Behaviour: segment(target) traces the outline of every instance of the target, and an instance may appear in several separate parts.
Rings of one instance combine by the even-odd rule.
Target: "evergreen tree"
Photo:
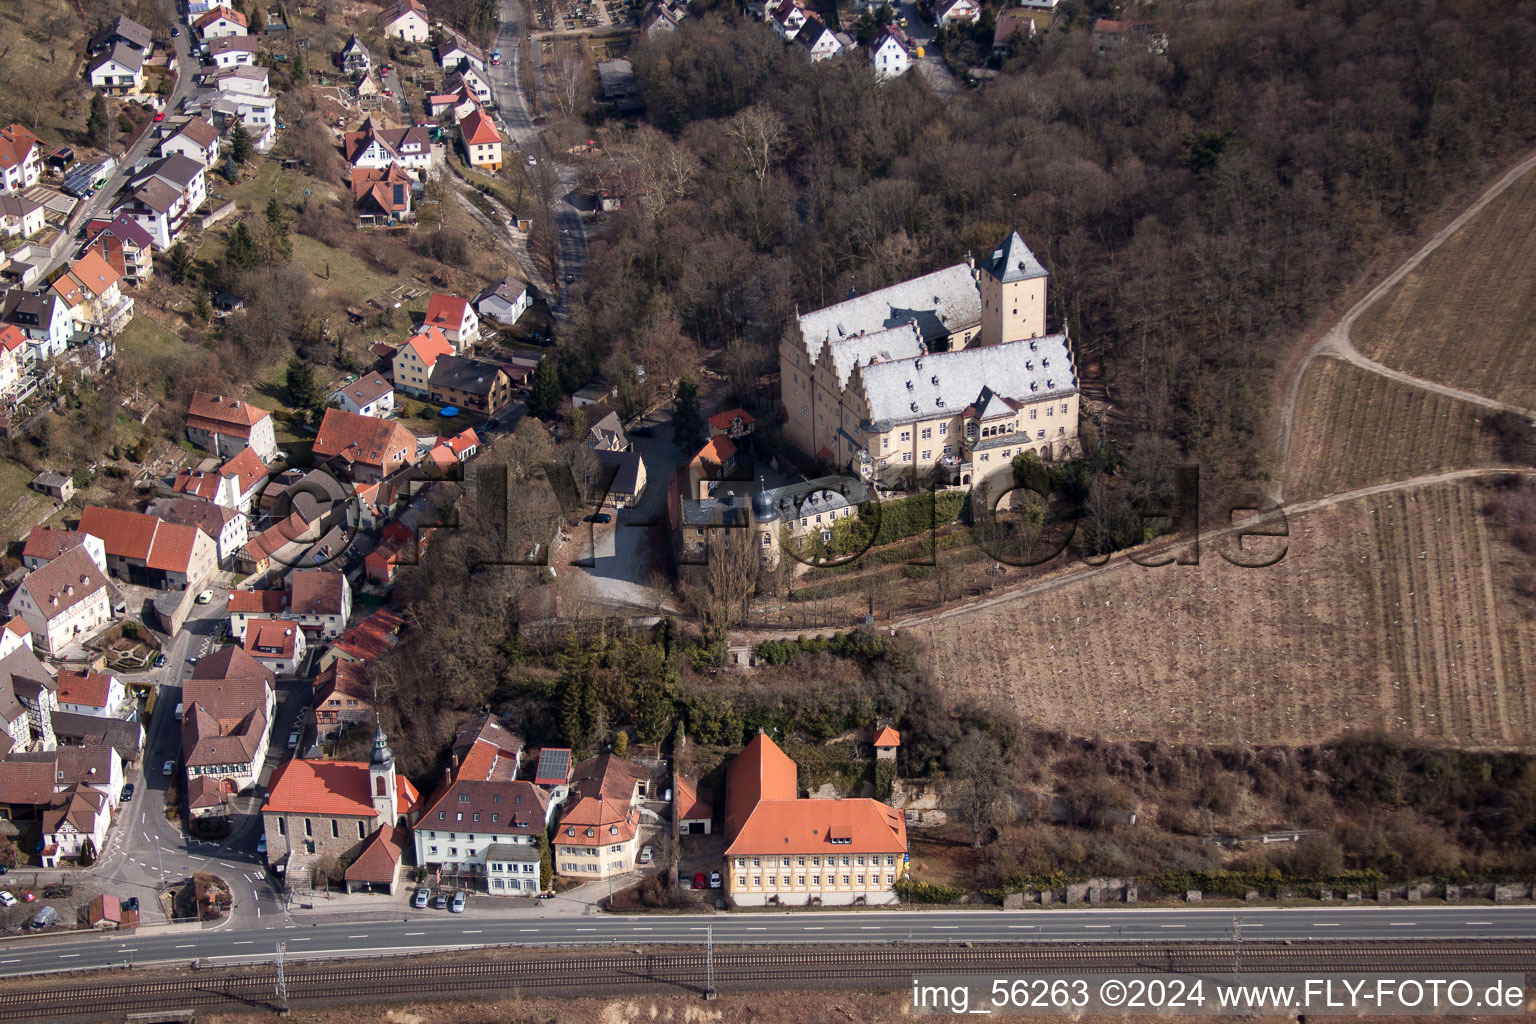
[[[528,403],[529,410],[533,415],[542,419],[548,419],[556,413],[563,394],[557,369],[552,358],[542,358],[534,371]]]
[[[245,224],[243,221],[236,223],[229,236],[225,257],[225,263],[237,272],[252,268],[260,262],[260,256],[253,237]]]
[[[553,866],[551,846],[547,834],[540,833],[538,840],[538,849],[540,860],[540,885],[542,890],[547,890],[551,887],[553,880]]]
[[[105,148],[110,141],[110,125],[104,96],[100,92],[93,94],[86,124],[86,132],[92,146],[99,149]]]
[[[675,392],[672,424],[674,444],[687,453],[693,451],[703,443],[704,428],[697,401],[698,387],[692,376],[685,376],[678,382]]]
[[[309,411],[318,407],[323,401],[320,384],[314,368],[310,363],[299,356],[295,354],[288,362],[285,373],[285,398],[289,405],[295,409]]]
[[[229,137],[231,159],[237,164],[244,164],[253,156],[254,146],[249,133],[242,122],[237,122],[231,131]]]
[[[274,195],[269,197],[264,213],[267,223],[275,227],[287,230],[283,208],[277,197]]]
[[[183,241],[177,241],[168,254],[168,269],[173,283],[180,284],[186,281],[191,275],[193,267],[193,259],[191,253]]]
[[[619,757],[623,757],[627,755],[628,751],[628,736],[626,732],[622,730],[615,733],[612,742],[612,752]]]
[[[203,289],[199,288],[194,299],[193,312],[197,318],[205,324],[211,319],[213,312],[212,304],[208,292]]]
[[[248,18],[249,32],[254,35],[262,33],[266,25],[265,11],[261,2],[252,3]]]

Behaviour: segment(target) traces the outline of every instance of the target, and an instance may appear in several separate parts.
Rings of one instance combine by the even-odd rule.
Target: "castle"
[[[1014,231],[984,261],[967,258],[958,264],[797,317],[780,345],[781,390],[787,439],[823,464],[853,473],[878,487],[935,485],[968,487],[1006,469],[1015,455],[1028,450],[1048,463],[1078,454],[1078,383],[1070,341],[1065,333],[1046,334],[1047,271]]]

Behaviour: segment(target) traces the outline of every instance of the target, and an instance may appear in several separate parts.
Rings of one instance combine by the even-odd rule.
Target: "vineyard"
[[[1509,571],[1496,565],[1478,509],[1479,491],[1472,485],[1442,485],[1352,501],[1291,520],[1289,554],[1275,566],[1243,570],[1209,555],[1198,565],[1145,569],[1129,564],[1069,587],[933,623],[935,669],[946,690],[985,701],[1000,699],[1035,725],[1080,735],[1184,741],[1298,743],[1322,740],[1350,730],[1386,729],[1432,740],[1475,746],[1527,745],[1536,740],[1536,702],[1527,685],[1536,662],[1536,635],[1504,607]]]
[[[1536,173],[1528,173],[1483,210],[1360,318],[1350,334],[1356,348],[1368,357],[1403,372],[1525,408],[1536,408],[1536,253]]]
[[[1492,436],[1481,427],[1482,411],[1473,405],[1397,382],[1332,357],[1315,360],[1308,368],[1299,393],[1284,494],[1288,502],[1346,491],[1371,484],[1404,479],[1441,470],[1499,464]]]

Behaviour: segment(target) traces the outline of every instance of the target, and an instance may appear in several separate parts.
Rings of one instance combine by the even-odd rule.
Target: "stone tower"
[[[377,723],[369,766],[369,783],[376,824],[396,825],[397,817],[395,762],[381,723]]]
[[[751,498],[753,542],[757,550],[760,563],[767,568],[776,568],[780,560],[779,539],[779,516],[775,504],[765,490],[760,489]]]
[[[982,304],[980,346],[1044,336],[1046,332],[1046,294],[1048,273],[1015,230],[987,258],[977,261],[976,268]]]

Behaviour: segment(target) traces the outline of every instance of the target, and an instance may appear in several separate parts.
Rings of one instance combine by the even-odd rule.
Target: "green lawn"
[[[471,427],[478,427],[486,417],[475,411],[462,409],[456,417],[445,418],[438,415],[441,407],[424,401],[397,394],[395,419],[418,437],[432,434],[451,436]]]
[[[146,315],[136,315],[116,340],[119,361],[136,365],[166,368],[166,374],[152,377],[160,384],[160,397],[165,397],[164,383],[168,383],[171,370],[192,360],[200,349],[197,345],[184,340]]]
[[[8,460],[0,460],[0,536],[7,540],[23,538],[32,525],[36,523],[43,510],[51,507],[53,500],[38,492],[29,489],[28,485],[34,474],[24,466]]]

